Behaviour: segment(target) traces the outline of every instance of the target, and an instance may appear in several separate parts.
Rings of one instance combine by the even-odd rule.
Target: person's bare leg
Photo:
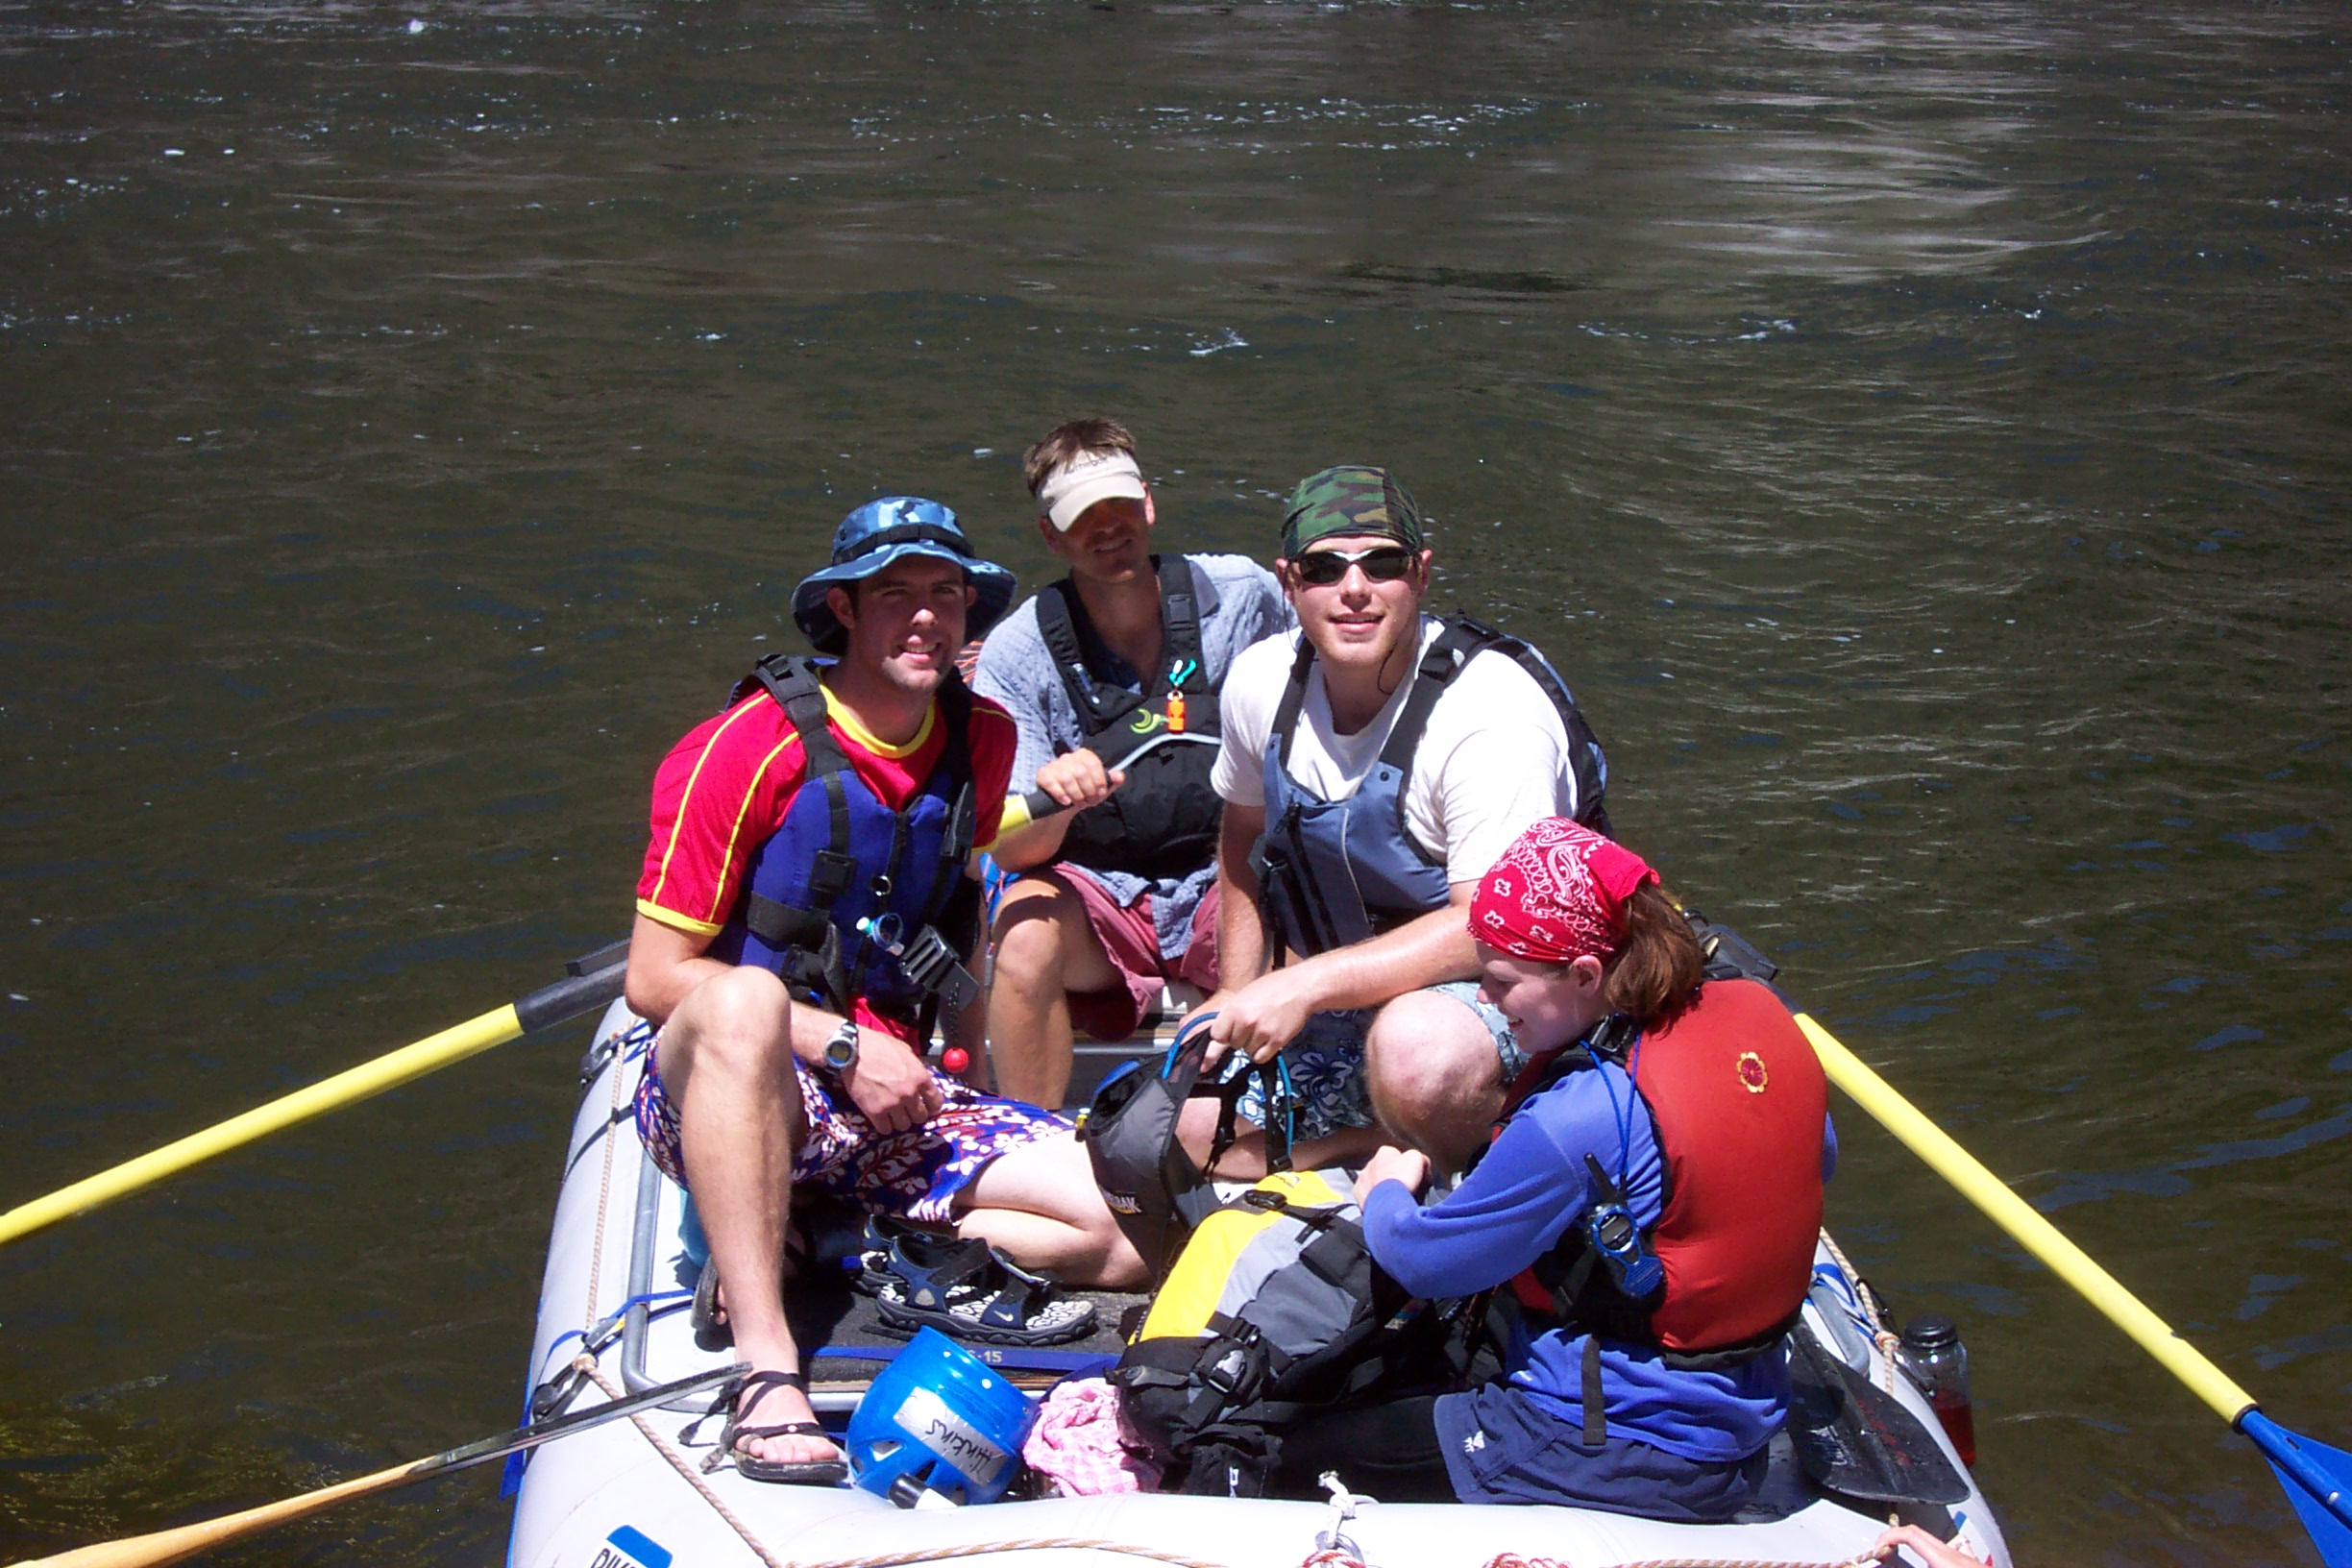
[[[1458,1173],[1489,1139],[1493,1123],[1502,1112],[1506,1089],[1494,1038],[1476,1013],[1460,1001],[1429,992],[1412,992],[1392,999],[1376,1016],[1366,1035],[1365,1083],[1378,1116],[1397,1138],[1426,1153],[1446,1174]]]
[[[1117,1289],[1141,1284],[1146,1274],[1143,1263],[1103,1200],[1087,1153],[1073,1133],[1024,1145],[992,1160],[959,1195],[958,1234],[981,1237],[997,1246],[1024,1267],[1050,1272],[1070,1286]]]
[[[1359,1164],[1389,1139],[1378,1127],[1346,1128],[1294,1144],[1289,1155],[1292,1168],[1300,1170],[1324,1169]],[[1213,1175],[1217,1180],[1256,1182],[1267,1173],[1264,1133],[1244,1118],[1237,1121],[1235,1142],[1218,1158]],[[1190,1101],[1180,1114],[1177,1138],[1197,1165],[1206,1163],[1213,1143],[1219,1109],[1213,1101],[1202,1099]]]
[[[1121,988],[1126,982],[1105,954],[1077,894],[1054,876],[1026,876],[1009,886],[1001,897],[992,934],[994,946],[987,1013],[987,1041],[997,1094],[1052,1110],[1062,1107],[1071,1076],[1074,1046],[1068,994]]]
[[[776,975],[746,966],[708,980],[688,994],[665,1025],[659,1040],[659,1066],[665,1089],[677,1108],[687,1179],[723,1284],[737,1354],[755,1370],[796,1370],[800,1360],[783,1311],[781,1281],[793,1156],[806,1126],[790,1047],[790,999]],[[775,1462],[814,1462],[837,1457],[835,1448],[823,1438],[798,1436],[740,1441],[739,1451]],[[816,1419],[805,1396],[791,1387],[774,1387],[760,1400],[752,1424],[763,1426]]]

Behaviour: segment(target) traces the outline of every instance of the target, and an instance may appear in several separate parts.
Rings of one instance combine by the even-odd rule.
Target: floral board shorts
[[[1363,1077],[1363,1041],[1376,1009],[1321,1012],[1311,1016],[1302,1031],[1283,1052],[1295,1102],[1292,1138],[1295,1142],[1320,1138],[1345,1127],[1372,1126],[1377,1122]],[[1505,1016],[1482,997],[1475,981],[1446,982],[1424,989],[1466,1006],[1487,1029],[1498,1054],[1499,1083],[1511,1083],[1528,1060]],[[1265,1116],[1262,1087],[1255,1080],[1238,1104],[1239,1115],[1262,1126]]]
[[[795,1062],[808,1132],[796,1156],[792,1179],[866,1210],[933,1226],[951,1223],[954,1199],[992,1161],[1016,1149],[1069,1133],[1071,1123],[1036,1107],[979,1093],[955,1079],[933,1073],[946,1099],[943,1110],[921,1126],[892,1135],[879,1135],[847,1097],[833,1087],[830,1075]],[[637,1131],[655,1166],[683,1188],[686,1185],[678,1114],[659,1076],[657,1052],[649,1050],[634,1104]]]

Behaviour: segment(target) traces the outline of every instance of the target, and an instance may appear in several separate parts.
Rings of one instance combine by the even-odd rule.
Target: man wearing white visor
[[[1011,815],[992,853],[1002,869],[1018,873],[998,903],[986,1030],[996,1089],[1004,1095],[1054,1108],[1067,1095],[1076,1028],[1102,1041],[1128,1039],[1169,980],[1216,989],[1214,864],[1220,800],[1208,781],[1219,740],[1217,695],[1235,654],[1294,623],[1277,579],[1247,556],[1152,554],[1155,508],[1128,430],[1109,419],[1079,419],[1060,426],[1025,453],[1024,473],[1046,548],[1066,564],[1068,574],[1013,610],[987,637],[972,684],[1013,714],[1018,737],[1007,801],[1039,790],[1064,808],[1018,828]]]

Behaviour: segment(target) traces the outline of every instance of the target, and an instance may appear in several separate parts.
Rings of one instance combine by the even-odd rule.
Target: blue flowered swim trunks
[[[943,1109],[923,1125],[895,1134],[878,1135],[831,1075],[796,1061],[796,1076],[809,1132],[796,1155],[793,1183],[817,1188],[860,1208],[927,1225],[951,1224],[954,1199],[992,1161],[1017,1148],[1070,1133],[1071,1123],[1034,1106],[979,1093],[954,1078],[933,1073],[946,1099]],[[658,1169],[682,1187],[686,1185],[677,1111],[660,1080],[656,1052],[649,1050],[634,1105],[638,1134]]]
[[[1376,1010],[1360,1009],[1311,1014],[1302,1031],[1283,1052],[1296,1104],[1291,1138],[1297,1142],[1323,1137],[1346,1127],[1371,1126],[1377,1123],[1363,1077],[1364,1038]],[[1526,1058],[1507,1018],[1482,995],[1476,981],[1439,983],[1424,990],[1465,1005],[1486,1028],[1497,1049],[1501,1084],[1509,1084],[1526,1065]],[[1264,1117],[1262,1088],[1254,1080],[1238,1105],[1239,1115],[1262,1126]]]

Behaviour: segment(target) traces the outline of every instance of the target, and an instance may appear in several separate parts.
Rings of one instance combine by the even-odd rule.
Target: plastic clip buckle
[[[923,991],[937,994],[945,1017],[954,1017],[980,995],[979,983],[965,969],[955,949],[933,927],[926,925],[913,940],[893,950],[907,977]]]

